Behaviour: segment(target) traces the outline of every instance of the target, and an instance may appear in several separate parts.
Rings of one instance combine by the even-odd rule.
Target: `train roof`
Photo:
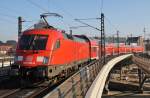
[[[79,42],[89,42],[90,41],[92,45],[97,45],[98,43],[99,42],[95,39],[88,37],[84,35],[73,35],[65,33],[65,31],[63,30],[54,29],[40,28],[36,29],[38,28],[34,29],[30,29],[23,32],[23,35],[30,34],[38,34],[45,35],[49,35],[53,33],[58,33],[58,35],[59,35],[66,39],[73,40]]]
[[[25,34],[39,34],[48,35],[52,33],[50,32],[60,33],[62,32],[56,29],[47,29],[43,28],[41,29],[32,29],[26,30],[22,33]]]

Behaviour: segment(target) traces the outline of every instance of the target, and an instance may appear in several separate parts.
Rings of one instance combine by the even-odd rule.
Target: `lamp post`
[[[20,15],[18,18],[18,40],[20,37],[22,32],[23,22],[30,22],[32,21],[28,21],[24,20]]]
[[[20,15],[18,18],[18,40],[20,36],[22,31],[22,22],[25,22],[23,21],[22,21],[22,17]]]
[[[115,42],[115,38],[114,34],[112,35],[113,39],[113,45]]]
[[[106,54],[105,51],[106,53],[105,48],[105,36],[104,23],[104,15],[105,14],[101,13],[101,58],[105,59],[103,61],[104,65],[106,61],[105,54]]]
[[[132,44],[133,46],[132,42],[133,44],[132,32],[131,35],[131,43],[130,41],[131,49],[132,54],[133,53]]]
[[[117,48],[118,52],[117,50],[119,56],[119,42],[120,44],[119,37],[119,31],[117,31],[117,46],[118,50]]]

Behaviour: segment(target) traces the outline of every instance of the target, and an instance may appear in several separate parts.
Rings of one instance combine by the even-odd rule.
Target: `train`
[[[90,39],[84,35],[72,35],[68,34],[63,31],[60,31],[56,29],[31,29],[33,30],[28,30],[22,33],[22,34],[19,40],[16,51],[15,62],[14,64],[19,66],[19,69],[21,76],[26,76],[30,75],[40,77],[47,77],[52,78],[57,77],[63,74],[67,74],[74,70],[75,70],[82,66],[83,63],[88,62],[93,59],[98,59],[98,43],[95,41]]]
[[[19,71],[19,76],[24,77],[33,77],[38,78],[51,79],[60,78],[68,75],[72,72],[81,68],[87,63],[93,60],[95,60],[100,59],[101,55],[101,46],[97,40],[88,37],[84,35],[77,35],[67,34],[65,31],[56,29],[51,27],[52,28],[35,28],[22,32],[17,45],[14,64],[16,69],[17,67]],[[119,47],[113,44],[107,44],[105,48],[106,52],[105,56],[109,56],[116,55],[121,54],[132,53],[130,52],[136,53],[140,53],[144,50],[142,46],[135,46],[119,45]]]

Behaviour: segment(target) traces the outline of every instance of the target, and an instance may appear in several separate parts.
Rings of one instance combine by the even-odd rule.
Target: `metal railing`
[[[103,61],[103,59],[99,59],[101,60],[97,60],[92,62],[83,68],[72,76],[59,86],[43,98],[79,98],[77,97],[81,98],[84,98],[86,94],[86,93],[93,82],[98,74],[102,68],[104,64],[102,63]],[[106,58],[106,62],[107,62],[111,59],[117,56],[111,56],[113,57]]]
[[[10,66],[14,61],[14,57],[12,57],[8,56],[10,57],[0,57],[0,68],[3,67],[5,67],[5,65]]]
[[[0,57],[0,77],[1,77],[9,75],[9,71],[12,69],[10,68],[11,64],[13,64],[14,61],[14,57]]]
[[[142,60],[142,62],[148,63],[145,65],[149,65],[150,61],[150,57],[146,56],[143,54],[136,54],[135,53],[134,58],[140,58],[138,59]]]
[[[133,62],[136,64],[142,69],[149,74],[150,74],[150,65],[149,67],[150,63],[149,58],[142,57],[138,55],[134,55],[133,58]]]

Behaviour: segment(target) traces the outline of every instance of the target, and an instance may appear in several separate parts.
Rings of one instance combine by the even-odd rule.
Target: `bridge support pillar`
[[[104,92],[105,94],[109,94],[109,84],[110,80],[111,72],[110,72],[105,83]]]
[[[122,79],[122,66],[120,66],[120,82]]]
[[[139,90],[138,88],[139,92],[139,93],[143,93],[143,87],[144,83],[148,77],[149,76],[144,75],[144,71],[143,73],[142,71],[139,67],[138,69],[138,73],[139,79]]]

